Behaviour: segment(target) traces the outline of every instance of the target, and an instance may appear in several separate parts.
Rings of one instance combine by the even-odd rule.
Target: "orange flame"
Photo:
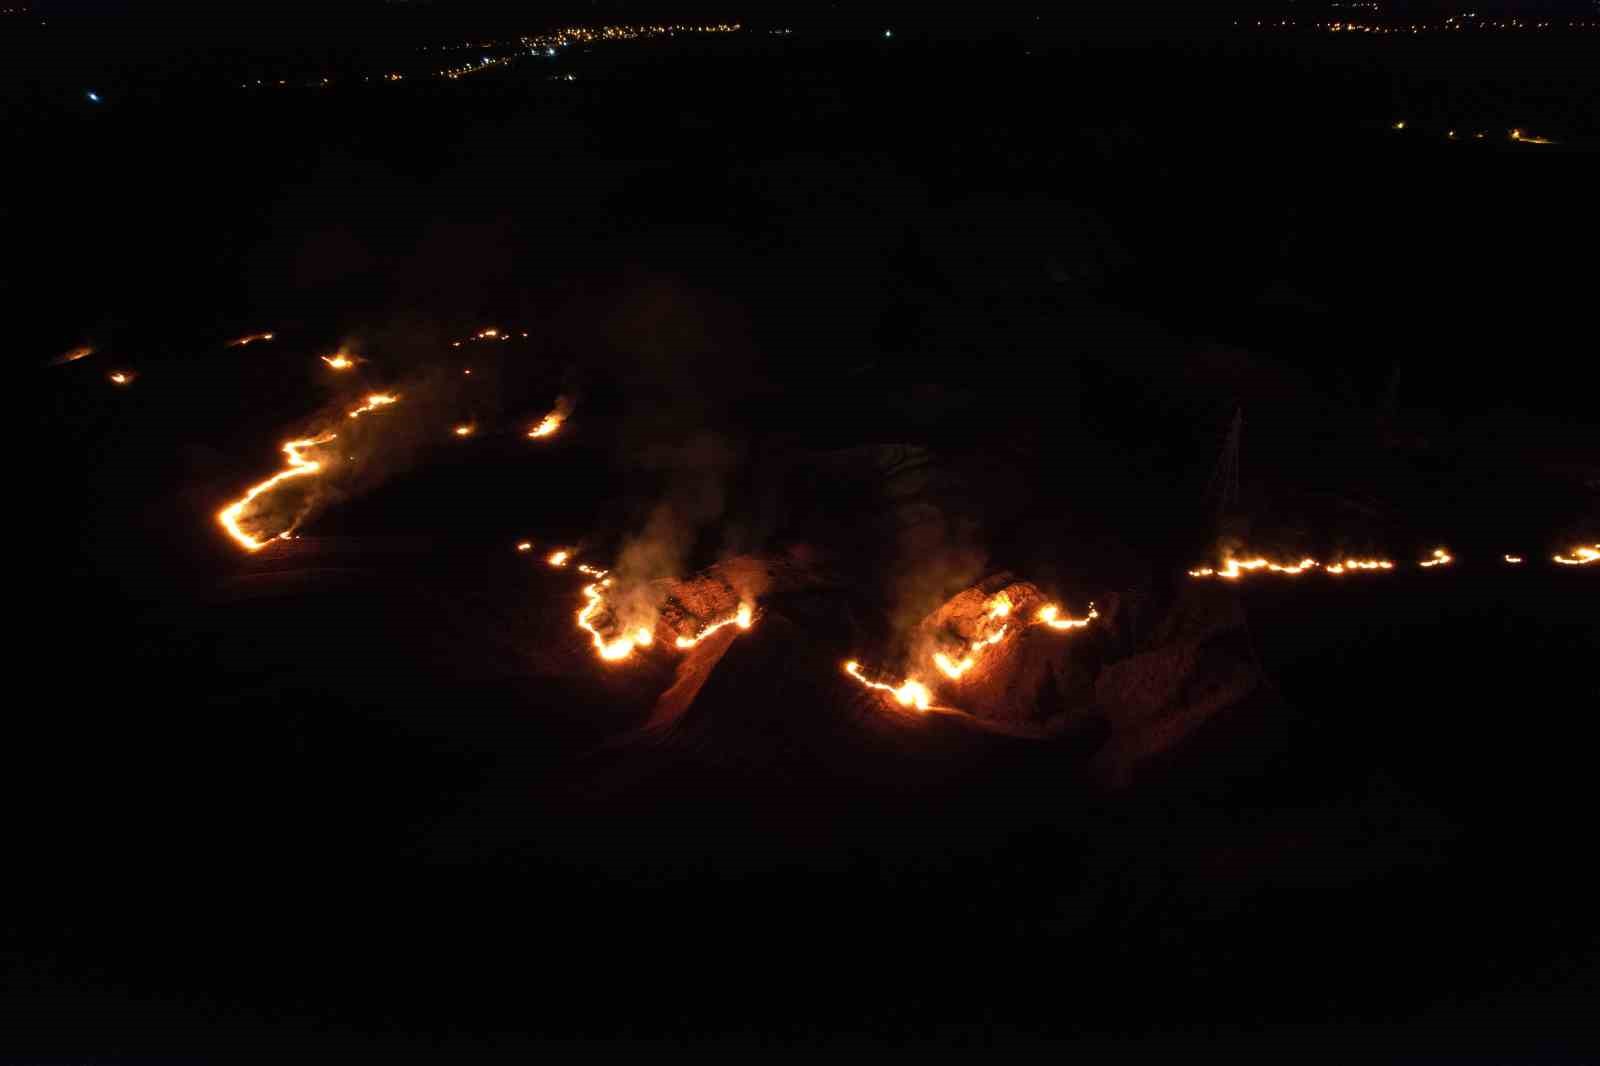
[[[321,463],[306,458],[300,453],[305,449],[335,440],[336,434],[330,433],[318,437],[289,441],[281,447],[287,459],[287,469],[250,488],[242,498],[222,510],[217,517],[224,529],[246,550],[254,552],[264,547],[267,542],[244,532],[239,523],[245,509],[257,498],[287,480],[316,474],[321,468]],[[274,536],[285,537],[292,531],[292,527]]]
[[[1506,563],[1513,565],[1521,565],[1525,560],[1519,556],[1507,554],[1502,557]]]
[[[463,424],[455,427],[453,431],[456,436],[461,437],[467,437],[473,435],[476,427],[472,424]]]
[[[1581,546],[1574,549],[1572,556],[1553,555],[1553,560],[1560,565],[1574,566],[1589,565],[1600,561],[1600,544],[1592,546]]]
[[[1036,622],[1058,630],[1068,630],[1087,627],[1091,622],[1100,616],[1092,603],[1088,615],[1082,619],[1075,619],[1068,617],[1060,617],[1060,608],[1056,605],[1050,604],[1040,608],[1036,616]]]
[[[89,356],[95,352],[95,348],[91,346],[79,346],[65,352],[54,361],[54,365],[61,365],[80,360]]]
[[[555,568],[564,568],[567,564],[570,558],[570,553],[565,550],[558,550],[553,552],[546,558],[549,565]]]
[[[349,412],[348,417],[352,419],[356,419],[367,413],[382,407],[396,403],[400,397],[390,394],[375,394],[369,395],[361,406]]]
[[[336,439],[336,433],[328,432],[316,437],[290,441],[283,445],[282,449],[287,458],[287,469],[250,488],[244,496],[219,512],[217,518],[226,531],[246,550],[257,551],[267,543],[245,532],[239,524],[244,511],[254,500],[286,480],[315,474],[322,469],[322,463],[304,458],[301,453],[304,449],[320,445]],[[361,407],[349,412],[349,417],[353,419],[372,410],[397,402],[398,397],[384,394],[372,394]],[[293,526],[275,536],[286,540],[293,530]]]
[[[108,379],[114,384],[121,386],[125,386],[132,383],[135,375],[130,372],[122,371],[116,371],[108,374]]]
[[[226,342],[228,347],[242,347],[260,341],[270,341],[274,339],[275,335],[269,332],[246,335]]]
[[[1420,566],[1424,568],[1428,568],[1451,564],[1454,558],[1448,554],[1444,548],[1434,549],[1431,559],[1420,562]]]
[[[526,552],[531,551],[533,544],[529,541],[518,542],[515,549],[519,552]]]
[[[609,571],[586,564],[579,564],[578,571],[587,575],[600,579],[605,577]]]
[[[974,666],[982,652],[1003,640],[1009,630],[1009,623],[1005,623],[998,630],[969,643],[969,654],[957,663],[944,653],[936,653],[932,658],[939,670],[952,680],[958,680]],[[1008,617],[1013,607],[1005,593],[1001,593],[990,601],[986,622],[991,623]]]
[[[868,688],[888,692],[902,707],[914,708],[920,712],[926,712],[933,706],[931,691],[915,679],[907,679],[899,687],[872,681],[863,674],[858,663],[853,660],[844,663],[844,671]]]
[[[559,413],[553,412],[543,417],[541,421],[531,428],[527,435],[530,438],[542,438],[550,436],[556,433],[563,423],[564,419]]]
[[[676,647],[683,649],[694,647],[713,633],[730,625],[736,625],[745,631],[752,627],[753,609],[749,603],[741,603],[738,608],[736,614],[704,628],[694,637],[677,637]]]
[[[610,662],[620,661],[629,657],[636,648],[649,647],[653,642],[653,637],[649,630],[641,627],[632,634],[626,634],[612,641],[607,641],[592,622],[592,618],[605,605],[599,584],[590,584],[583,589],[587,603],[577,614],[577,624],[589,634],[595,648],[601,659]]]
[[[342,352],[331,356],[325,356],[319,358],[332,369],[339,370],[346,370],[352,368],[357,364]]]

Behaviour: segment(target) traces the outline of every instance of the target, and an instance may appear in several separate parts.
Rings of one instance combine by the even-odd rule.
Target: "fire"
[[[604,569],[592,566],[588,564],[580,564],[577,568],[579,572],[598,579],[604,578],[610,572]]]
[[[1444,548],[1434,549],[1431,559],[1420,562],[1420,566],[1427,568],[1451,564],[1454,558],[1448,554]]]
[[[553,552],[546,558],[549,565],[555,568],[564,568],[567,564],[570,558],[570,553],[565,550],[558,550]]]
[[[936,653],[932,658],[939,670],[952,680],[958,680],[974,666],[982,652],[1003,640],[1009,631],[1009,623],[1005,623],[985,637],[972,641],[969,646],[969,653],[959,663],[943,653]],[[1008,597],[1003,592],[990,601],[986,624],[1008,618],[1013,607]]]
[[[1068,630],[1087,627],[1091,622],[1100,616],[1092,603],[1088,614],[1084,619],[1060,618],[1060,608],[1056,605],[1050,604],[1040,608],[1036,616],[1036,622],[1058,630]]]
[[[704,628],[694,637],[677,637],[676,645],[680,650],[693,647],[715,632],[730,625],[735,625],[744,630],[751,628],[753,616],[752,604],[742,602],[734,615]]]
[[[242,347],[260,341],[272,341],[276,334],[269,332],[246,335],[226,342],[228,347]]]
[[[264,547],[267,541],[258,539],[243,530],[239,522],[246,508],[257,498],[287,480],[314,475],[321,470],[322,464],[304,457],[301,453],[306,449],[326,443],[336,438],[336,434],[328,433],[318,437],[295,440],[285,443],[282,448],[287,460],[287,469],[250,488],[242,498],[222,510],[217,517],[224,529],[246,550],[254,552]],[[292,531],[292,527],[275,536],[286,537]]]
[[[531,551],[533,544],[529,541],[521,541],[516,546],[516,550],[519,552],[526,552]]]
[[[91,346],[79,346],[65,352],[55,360],[55,365],[61,365],[83,359],[95,353],[95,348]]]
[[[343,371],[352,368],[357,364],[342,352],[331,356],[325,356],[319,358],[332,369]]]
[[[560,414],[553,412],[547,415],[528,432],[527,437],[532,438],[541,438],[550,436],[556,433],[563,423],[564,419]]]
[[[905,680],[899,687],[872,681],[861,672],[859,663],[852,660],[844,663],[844,671],[866,687],[890,693],[902,707],[913,708],[921,712],[925,712],[932,708],[932,693],[928,688],[913,678]]]
[[[459,437],[467,437],[474,434],[476,427],[472,424],[462,424],[454,427],[453,433]]]
[[[496,328],[486,328],[474,335],[474,339],[479,339],[479,340],[496,338],[500,336],[500,331]]]
[[[1227,558],[1220,569],[1206,567],[1188,571],[1189,576],[1196,578],[1216,577],[1228,580],[1237,580],[1246,573],[1264,571],[1292,576],[1319,569],[1328,574],[1341,575],[1351,571],[1394,570],[1394,562],[1387,560],[1350,558],[1325,564],[1309,557],[1292,564],[1279,564],[1262,557],[1242,559]],[[1436,565],[1449,560],[1447,558],[1423,565]]]
[[[1237,580],[1243,573],[1264,570],[1293,576],[1318,567],[1318,562],[1310,557],[1291,565],[1276,564],[1262,557],[1245,560],[1239,560],[1230,557],[1224,561],[1222,569],[1203,568],[1189,571],[1191,577],[1201,578],[1214,576],[1230,580]]]
[[[1502,557],[1506,563],[1513,565],[1521,565],[1525,560],[1519,556],[1507,554]]]
[[[132,383],[135,375],[130,372],[124,371],[116,371],[108,374],[108,379],[114,384],[120,386],[125,386]]]
[[[1587,565],[1600,562],[1600,544],[1592,546],[1582,546],[1575,548],[1571,556],[1555,555],[1552,560],[1561,565],[1574,566]]]
[[[336,433],[328,432],[315,437],[295,440],[286,443],[281,447],[287,459],[287,468],[270,478],[250,488],[244,496],[219,512],[217,518],[226,531],[246,550],[257,551],[267,543],[245,532],[239,524],[245,509],[256,499],[286,480],[313,475],[322,470],[322,463],[305,458],[301,453],[308,448],[317,446],[336,439]],[[397,402],[398,397],[385,394],[372,394],[362,406],[350,412],[349,417],[353,419],[369,411]],[[275,536],[287,540],[293,530],[293,526]]]
[[[382,407],[396,403],[400,397],[390,394],[375,394],[369,395],[361,406],[349,412],[348,417],[352,419],[356,419],[367,413]]]
[[[649,630],[641,627],[631,634],[627,634],[608,642],[593,624],[592,619],[605,604],[600,584],[590,584],[584,588],[583,593],[587,602],[577,615],[577,622],[580,628],[589,633],[595,649],[603,660],[610,662],[620,661],[629,657],[636,648],[649,647],[653,642],[653,637]]]

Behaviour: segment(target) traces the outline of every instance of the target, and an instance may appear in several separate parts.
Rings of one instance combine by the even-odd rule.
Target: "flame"
[[[501,334],[497,328],[486,328],[474,335],[474,339],[490,339],[498,337]]]
[[[1581,546],[1574,549],[1571,557],[1558,555],[1552,557],[1555,562],[1562,565],[1572,566],[1589,565],[1600,561],[1600,544],[1592,546]]]
[[[226,342],[226,346],[231,347],[242,347],[260,341],[272,341],[276,334],[269,332],[246,335]]]
[[[628,634],[608,642],[592,623],[592,617],[605,605],[600,584],[590,584],[584,588],[583,593],[587,602],[577,615],[577,624],[589,634],[595,648],[603,661],[614,662],[628,658],[636,648],[647,647],[653,643],[653,637],[649,630],[641,627],[632,634]]]
[[[951,680],[958,680],[972,668],[985,650],[1003,640],[1009,631],[1009,622],[985,637],[980,637],[969,644],[969,653],[959,663],[943,653],[936,653],[933,657],[934,665]],[[1006,618],[1011,614],[1012,606],[1009,596],[1002,592],[988,603],[989,610],[984,622],[991,623]]]
[[[568,563],[570,556],[570,552],[563,550],[558,550],[553,552],[546,558],[549,565],[555,568],[564,568]]]
[[[463,424],[454,427],[453,433],[459,437],[467,437],[474,434],[476,427],[472,424]]]
[[[257,539],[244,531],[238,522],[247,507],[258,497],[285,481],[315,474],[320,471],[322,463],[305,458],[301,453],[305,449],[326,443],[336,438],[336,434],[328,433],[318,437],[295,440],[285,443],[282,448],[287,460],[287,468],[252,487],[237,501],[222,510],[217,517],[224,529],[246,550],[254,552],[265,546],[266,541]],[[286,538],[292,531],[292,527],[277,535]]]
[[[361,406],[349,412],[348,417],[352,419],[356,419],[367,413],[377,409],[397,402],[400,397],[390,394],[375,394],[369,395]]]
[[[331,356],[324,356],[319,358],[332,369],[339,370],[346,370],[352,368],[356,365],[355,361],[350,358],[341,352]]]
[[[1191,577],[1201,578],[1214,576],[1230,580],[1236,580],[1246,572],[1264,570],[1293,576],[1318,567],[1318,562],[1310,558],[1303,559],[1296,564],[1286,565],[1277,564],[1261,557],[1245,560],[1230,558],[1225,560],[1221,570],[1206,568],[1188,571]]]
[[[136,376],[130,372],[122,371],[116,371],[109,374],[108,378],[112,383],[120,386],[124,386],[130,384]]]
[[[91,346],[79,346],[65,352],[54,361],[54,365],[61,365],[80,360],[89,356],[95,352],[95,348]]]
[[[533,544],[529,541],[521,541],[516,546],[516,550],[519,552],[526,552],[531,551]]]
[[[1084,619],[1061,618],[1059,606],[1053,604],[1049,604],[1040,608],[1036,616],[1036,622],[1058,630],[1068,630],[1087,627],[1091,622],[1100,616],[1092,603],[1088,614]]]
[[[564,419],[559,413],[553,412],[547,415],[528,432],[527,437],[532,438],[541,438],[550,436],[556,433],[563,423]]]
[[[598,579],[605,578],[609,571],[586,564],[580,564],[577,568],[579,572]]]
[[[1451,564],[1454,558],[1448,554],[1444,548],[1434,549],[1431,559],[1420,562],[1420,566],[1427,568]]]
[[[913,678],[905,681],[898,687],[869,680],[861,671],[858,663],[852,659],[844,664],[844,671],[866,687],[890,693],[902,707],[914,708],[920,712],[925,712],[932,708],[932,693],[928,688]]]
[[[328,432],[316,437],[289,441],[281,447],[287,459],[287,469],[250,488],[245,495],[218,513],[217,518],[226,531],[246,550],[257,551],[267,543],[245,532],[238,523],[245,509],[257,498],[286,480],[315,474],[322,469],[322,463],[307,459],[300,453],[305,449],[323,444],[336,439],[336,433]],[[382,394],[372,394],[361,407],[348,413],[352,420],[367,412],[396,402],[398,397]],[[288,539],[293,531],[292,527],[276,535],[281,539]]]
[[[1521,565],[1525,560],[1519,556],[1507,554],[1502,557],[1506,563],[1513,565]]]
[[[683,649],[694,647],[713,633],[730,625],[735,625],[744,630],[751,628],[753,615],[752,604],[741,602],[737,610],[736,614],[704,628],[694,637],[677,637],[676,647]]]

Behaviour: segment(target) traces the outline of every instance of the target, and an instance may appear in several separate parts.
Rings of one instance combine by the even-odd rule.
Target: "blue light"
[[[546,55],[552,57],[556,55],[556,50],[553,48],[546,48]]]
[[[90,91],[86,94],[90,102],[97,103],[101,102],[101,97],[96,92]]]

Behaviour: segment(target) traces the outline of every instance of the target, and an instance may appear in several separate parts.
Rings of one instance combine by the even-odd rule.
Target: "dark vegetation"
[[[1558,42],[1494,52],[1348,49],[1285,39],[1090,49],[1018,35],[968,44],[812,42],[801,35],[606,47],[468,82],[253,93],[170,89],[96,110],[53,97],[13,127],[11,349],[23,396],[13,553],[27,636],[6,749],[18,760],[5,975],[24,1016],[0,1055],[234,1057],[233,1052],[517,1053],[531,1042],[959,1046],[1045,1041],[1187,1043],[1215,1033],[1276,1053],[1575,1054],[1596,988],[1594,878],[1583,859],[1595,684],[1594,573],[1492,564],[1600,539],[1590,308],[1596,89]],[[1199,625],[1203,655],[1249,662],[1261,684],[1190,730],[1129,730],[1113,718],[1049,743],[888,714],[838,675],[843,656],[891,652],[903,620],[1000,568],[1069,600],[1120,603],[1107,660],[1159,652]],[[819,574],[729,647],[689,713],[668,732],[637,734],[671,665],[604,672],[573,634],[578,581],[509,551],[524,536],[610,558],[664,501],[684,501],[685,572],[737,551],[786,558]],[[274,467],[284,432],[369,385],[400,388],[392,463],[306,524],[304,539],[243,560],[210,522],[219,504]],[[1381,552],[1408,561],[1445,542],[1465,561],[1451,573],[1185,593],[1180,573],[1213,549],[1217,501],[1205,493],[1231,418],[1243,408],[1242,491],[1228,527],[1264,550]],[[560,395],[579,397],[570,431],[540,447],[521,432]],[[344,342],[372,361],[333,385],[314,359]],[[487,324],[529,333],[510,342],[449,347]],[[1563,141],[1540,149],[1505,142],[1513,124]],[[279,341],[232,350],[222,340],[267,328]],[[1455,124],[1495,131],[1484,143],[1446,143]],[[59,368],[38,365],[80,343],[98,354]],[[126,392],[104,384],[114,363],[142,375]],[[446,432],[464,417],[483,431],[462,448]]]

